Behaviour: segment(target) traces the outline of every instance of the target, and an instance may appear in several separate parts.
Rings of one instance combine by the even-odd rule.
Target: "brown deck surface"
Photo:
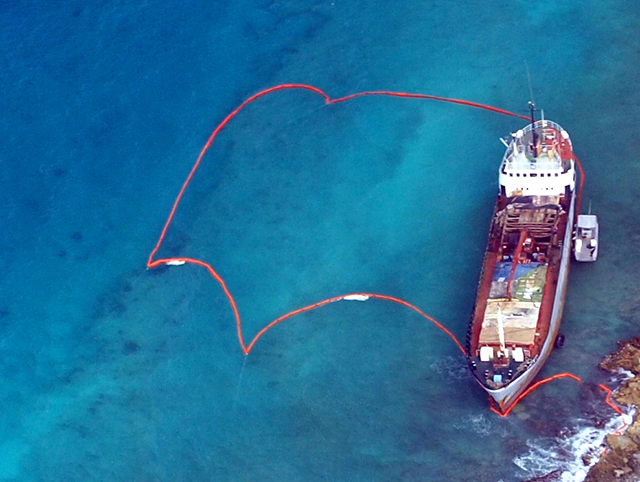
[[[498,324],[498,306],[501,308],[506,345],[516,344],[521,345],[529,345],[534,343],[539,311],[540,307],[540,303],[500,300],[489,300],[485,312],[479,339],[480,344],[500,344]]]

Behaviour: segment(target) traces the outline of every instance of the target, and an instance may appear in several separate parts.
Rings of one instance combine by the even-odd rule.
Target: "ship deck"
[[[567,227],[568,215],[564,199],[557,196],[521,196],[499,201],[495,209],[468,339],[469,358],[474,374],[482,384],[491,389],[501,388],[523,374],[526,367],[540,355],[550,333],[550,322],[556,295],[563,242]]]
[[[499,171],[499,193],[490,228],[475,304],[467,337],[467,349],[469,365],[475,378],[503,409],[513,402],[537,373],[550,353],[559,329],[565,297],[572,232],[572,222],[575,199],[574,193],[576,177],[571,144],[568,134],[557,124],[547,120],[534,122],[513,134]]]
[[[513,262],[498,262],[495,266],[489,295],[479,336],[479,344],[496,344],[500,343],[498,312],[502,318],[503,334],[505,345],[523,345],[527,346],[535,344],[537,324],[539,316],[544,286],[546,282],[547,267],[545,263],[532,262],[525,264],[518,264],[515,268],[513,287],[514,295],[510,300],[507,296],[507,285],[513,266]]]

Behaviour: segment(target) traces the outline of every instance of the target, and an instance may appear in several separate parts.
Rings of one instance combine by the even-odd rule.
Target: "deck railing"
[[[503,161],[504,165],[512,166],[516,154],[526,152],[526,146],[521,142],[527,134],[531,133],[533,129],[537,130],[542,129],[542,134],[544,137],[546,128],[553,128],[563,136],[564,129],[558,124],[552,121],[544,119],[546,120],[537,120],[534,124],[528,123],[522,130],[523,134],[521,138],[511,143],[504,156]],[[562,166],[562,159],[555,154],[553,160],[551,158],[552,166],[544,166],[547,168],[556,169]],[[557,145],[563,142],[563,139],[560,139],[554,136],[553,145],[555,153],[557,153]],[[531,163],[529,167],[535,168],[537,163],[531,159]]]

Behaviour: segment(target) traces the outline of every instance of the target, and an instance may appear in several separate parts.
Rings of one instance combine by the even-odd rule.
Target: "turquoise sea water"
[[[4,208],[0,244],[4,263],[0,294],[0,481],[98,480],[187,481],[518,481],[561,468],[565,480],[581,480],[575,454],[594,423],[612,417],[593,382],[611,381],[597,370],[597,362],[622,338],[638,335],[640,214],[637,121],[640,111],[639,12],[635,1],[494,2],[248,1],[217,3],[198,1],[129,2],[110,0],[96,4],[13,1],[0,5],[1,91],[0,191]],[[177,193],[210,132],[237,104],[257,91],[283,82],[310,83],[337,97],[365,90],[394,90],[458,97],[523,113],[530,96],[526,64],[536,102],[569,132],[587,175],[583,211],[591,201],[602,227],[600,259],[593,265],[573,265],[564,318],[565,348],[552,355],[542,375],[571,371],[588,381],[580,389],[572,380],[546,385],[523,402],[521,411],[503,420],[489,412],[486,397],[475,385],[457,348],[447,337],[410,310],[378,300],[335,303],[284,322],[265,335],[247,358],[240,351],[231,310],[217,283],[201,268],[186,266],[148,271],[144,267]],[[343,293],[366,291],[399,297],[422,308],[463,339],[472,306],[503,148],[498,138],[523,125],[517,120],[469,108],[420,100],[369,97],[326,107],[314,93],[286,90],[258,100],[233,120],[214,143],[183,201],[160,255],[197,257],[213,265],[227,283],[238,304],[247,340],[271,320],[293,309]]]

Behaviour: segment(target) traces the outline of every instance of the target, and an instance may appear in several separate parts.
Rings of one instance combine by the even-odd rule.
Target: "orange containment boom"
[[[318,88],[304,84],[282,84],[261,91],[248,98],[229,114],[224,119],[211,134],[190,171],[176,198],[156,244],[150,254],[147,263],[147,268],[151,269],[162,265],[177,266],[187,264],[194,264],[205,268],[220,285],[229,302],[235,318],[239,343],[244,354],[248,355],[262,336],[273,327],[285,320],[297,315],[337,301],[366,301],[373,298],[393,302],[411,309],[432,323],[450,337],[463,355],[467,355],[466,351],[455,335],[443,325],[414,305],[398,298],[386,295],[370,293],[354,293],[332,297],[292,311],[277,318],[268,324],[257,333],[249,344],[245,344],[239,311],[236,302],[222,277],[215,271],[211,265],[201,260],[185,257],[174,257],[159,259],[154,259],[162,244],[184,194],[202,161],[205,154],[221,130],[246,106],[264,96],[282,90],[307,90],[321,96],[327,105],[348,101],[359,97],[372,96],[383,96],[440,101],[478,108],[505,115],[520,118],[528,121],[529,118],[506,110],[474,102],[430,95],[384,91],[370,91],[357,93],[334,99]],[[567,373],[562,373],[537,382],[520,395],[514,404],[503,414],[491,404],[490,409],[502,417],[506,417],[517,403],[536,388],[552,380],[568,377],[580,382],[580,377]],[[607,392],[606,403],[622,416],[622,412],[610,399],[611,391],[603,385],[599,386]],[[580,184],[578,202],[579,213],[580,197],[584,183],[584,173],[578,159],[574,157],[580,172]]]

